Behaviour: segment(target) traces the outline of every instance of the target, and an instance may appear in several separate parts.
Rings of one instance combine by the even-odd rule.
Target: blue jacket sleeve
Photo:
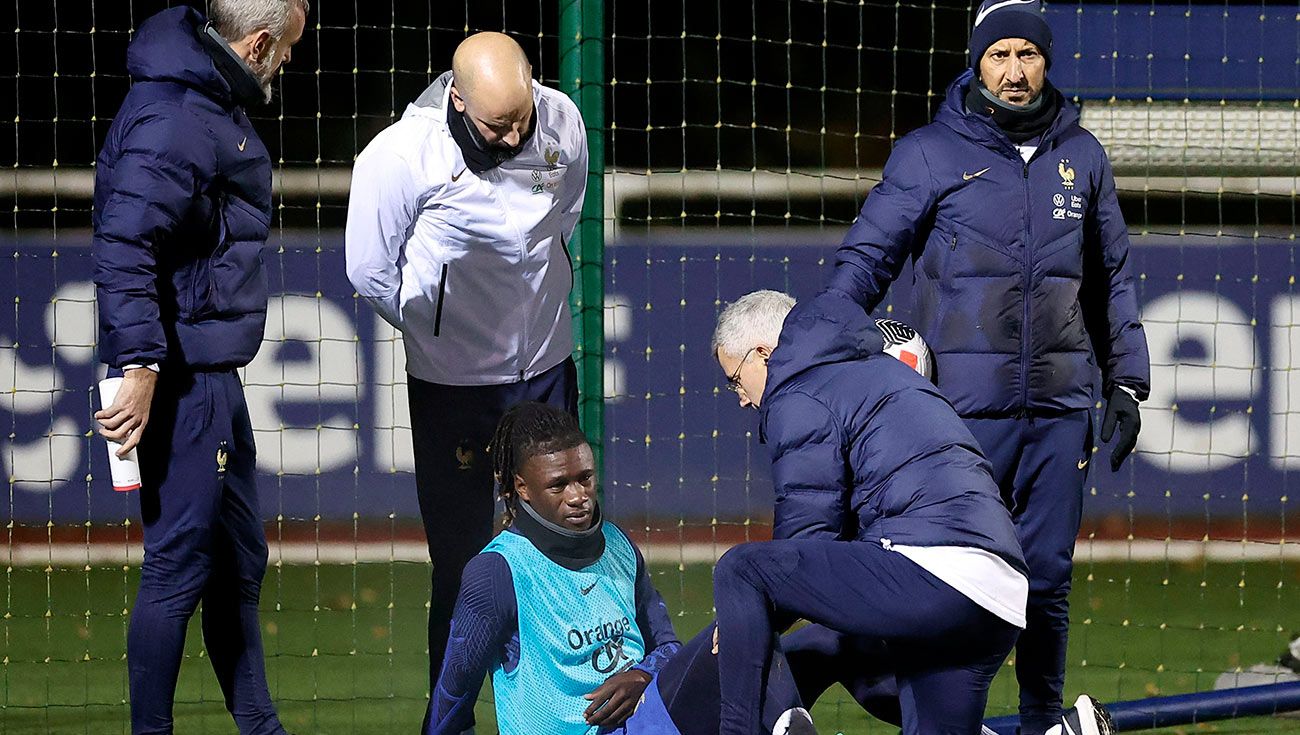
[[[1096,194],[1090,203],[1084,227],[1084,269],[1080,297],[1084,318],[1103,376],[1104,391],[1108,395],[1117,384],[1132,389],[1140,401],[1149,396],[1150,384],[1149,354],[1144,330],[1140,322],[1135,285],[1128,259],[1130,245],[1127,229],[1120,209],[1112,170],[1105,153],[1101,151],[1100,179],[1094,189]]]
[[[480,553],[468,562],[462,575],[462,583],[453,614],[450,633],[439,679],[432,694],[428,735],[457,735],[474,725],[474,706],[485,677],[495,657],[499,657],[518,627],[518,611],[509,564],[499,553]]]
[[[886,163],[881,180],[870,192],[859,215],[847,233],[837,253],[836,264],[828,285],[847,294],[869,312],[883,299],[890,283],[898,277],[913,248],[919,232],[932,215],[938,198],[921,145],[913,135],[899,141]]]
[[[840,539],[847,530],[848,498],[851,486],[840,425],[826,405],[811,395],[789,390],[771,398],[764,415],[763,435],[771,454],[775,499],[773,530],[773,539],[802,538]]]
[[[653,584],[641,552],[633,545],[637,562],[637,576],[635,590],[637,624],[647,648],[646,656],[633,667],[654,676],[681,647],[662,597]]]
[[[132,363],[164,362],[166,355],[166,339],[160,317],[158,298],[158,247],[184,222],[204,184],[216,169],[215,154],[203,124],[183,109],[171,104],[156,104],[142,109],[119,143],[120,155],[109,170],[101,170],[98,185],[106,188],[102,210],[97,213],[92,244],[100,331],[100,360],[114,367]]]

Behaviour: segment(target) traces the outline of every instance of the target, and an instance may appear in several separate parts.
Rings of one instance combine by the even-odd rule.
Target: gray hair
[[[725,308],[720,314],[712,340],[712,352],[715,356],[720,351],[732,357],[740,357],[749,350],[761,344],[773,347],[777,345],[784,321],[795,304],[795,299],[784,293],[771,290],[759,290],[745,295]]]
[[[238,41],[255,32],[265,29],[276,39],[282,39],[288,29],[292,10],[298,8],[306,18],[310,8],[309,0],[209,0],[209,17],[218,33],[229,42]]]

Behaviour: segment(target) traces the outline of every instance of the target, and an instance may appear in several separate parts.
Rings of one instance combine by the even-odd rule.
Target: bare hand
[[[113,405],[96,412],[93,416],[100,424],[99,434],[108,440],[120,443],[121,447],[116,452],[117,456],[123,458],[138,445],[148,421],[152,399],[158,374],[147,368],[135,368],[125,372],[123,381],[115,397]]]
[[[634,713],[646,688],[651,680],[651,676],[646,672],[636,669],[630,669],[610,677],[598,688],[583,697],[593,703],[584,711],[584,718],[589,725],[614,727],[620,725]]]

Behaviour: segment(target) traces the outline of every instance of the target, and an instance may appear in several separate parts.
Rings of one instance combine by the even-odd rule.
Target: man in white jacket
[[[494,428],[505,410],[524,399],[550,403],[576,414],[577,391],[568,296],[574,281],[567,243],[577,223],[584,198],[588,158],[585,127],[574,103],[564,94],[536,83],[524,52],[508,35],[481,32],[466,39],[455,51],[452,71],[443,74],[406,110],[401,119],[375,137],[357,159],[353,174],[346,234],[347,274],[359,294],[404,335],[417,490],[433,567],[429,632],[430,684],[437,683],[463,567],[492,538],[493,483],[486,449]]]

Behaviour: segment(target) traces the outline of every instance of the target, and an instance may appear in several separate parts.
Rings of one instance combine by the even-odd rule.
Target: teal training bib
[[[499,534],[483,551],[500,553],[510,566],[518,609],[520,649],[517,667],[507,673],[499,663],[492,672],[499,731],[504,735],[586,735],[596,733],[597,727],[587,725],[582,714],[591,703],[583,698],[611,676],[637,664],[645,655],[645,643],[636,622],[636,556],[630,541],[612,523],[602,523],[606,550],[594,564],[578,571],[568,570],[547,558],[523,536],[508,532]]]

